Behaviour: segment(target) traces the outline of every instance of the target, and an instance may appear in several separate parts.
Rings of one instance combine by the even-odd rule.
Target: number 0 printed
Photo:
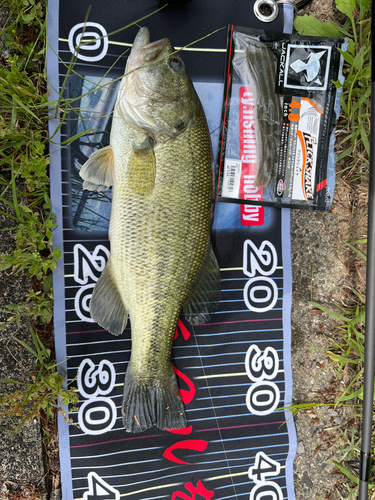
[[[94,22],[77,23],[69,32],[68,41],[69,48],[72,54],[79,59],[84,61],[93,62],[99,61],[105,57],[108,51],[108,37],[107,32],[103,26]]]

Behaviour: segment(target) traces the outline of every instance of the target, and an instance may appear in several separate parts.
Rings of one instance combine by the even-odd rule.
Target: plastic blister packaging
[[[334,133],[340,108],[339,101],[341,90],[336,88],[335,81],[343,83],[342,68],[343,58],[338,49],[346,50],[346,43],[343,39],[277,34],[230,25],[228,32],[228,39],[225,86],[217,172],[217,200],[238,203],[318,210],[329,210],[332,203],[335,176]]]

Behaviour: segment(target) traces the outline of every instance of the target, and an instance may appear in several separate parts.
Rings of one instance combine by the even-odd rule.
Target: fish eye
[[[176,71],[181,71],[183,68],[183,64],[179,59],[175,58],[171,58],[169,61],[170,67]]]

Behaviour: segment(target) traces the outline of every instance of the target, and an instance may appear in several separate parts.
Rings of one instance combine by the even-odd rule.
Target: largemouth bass
[[[95,287],[90,304],[91,315],[95,322],[116,336],[122,333],[130,316],[132,336],[131,358],[126,372],[123,405],[123,424],[128,432],[141,432],[154,425],[162,429],[174,429],[186,427],[186,418],[174,370],[170,359],[172,344],[181,309],[191,324],[204,323],[215,310],[220,299],[220,273],[211,242],[211,232],[213,201],[213,180],[210,137],[202,107],[180,56],[176,54],[169,40],[165,39],[150,43],[148,28],[141,28],[135,39],[117,97],[110,136],[110,145],[93,153],[80,171],[84,190],[102,190],[113,185],[112,209],[109,233],[111,253],[108,263]]]

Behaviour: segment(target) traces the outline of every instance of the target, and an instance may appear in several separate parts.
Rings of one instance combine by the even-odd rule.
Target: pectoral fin
[[[154,141],[149,135],[140,145],[134,145],[133,150],[128,165],[129,184],[134,193],[139,195],[146,196],[152,193],[155,184],[156,170],[156,162],[154,150]]]
[[[91,316],[94,321],[114,335],[120,335],[125,328],[127,322],[128,314],[112,274],[111,259],[109,259],[105,268],[94,289],[90,304],[90,312]]]
[[[80,175],[84,181],[83,188],[90,191],[98,190],[96,191],[103,191],[113,185],[114,181],[114,160],[113,151],[111,146],[107,146],[92,153],[79,172]]]
[[[221,291],[221,281],[220,270],[211,244],[203,262],[194,288],[189,298],[183,307],[183,312],[187,321],[191,324],[195,325],[207,322],[211,316],[216,310],[220,301]]]

